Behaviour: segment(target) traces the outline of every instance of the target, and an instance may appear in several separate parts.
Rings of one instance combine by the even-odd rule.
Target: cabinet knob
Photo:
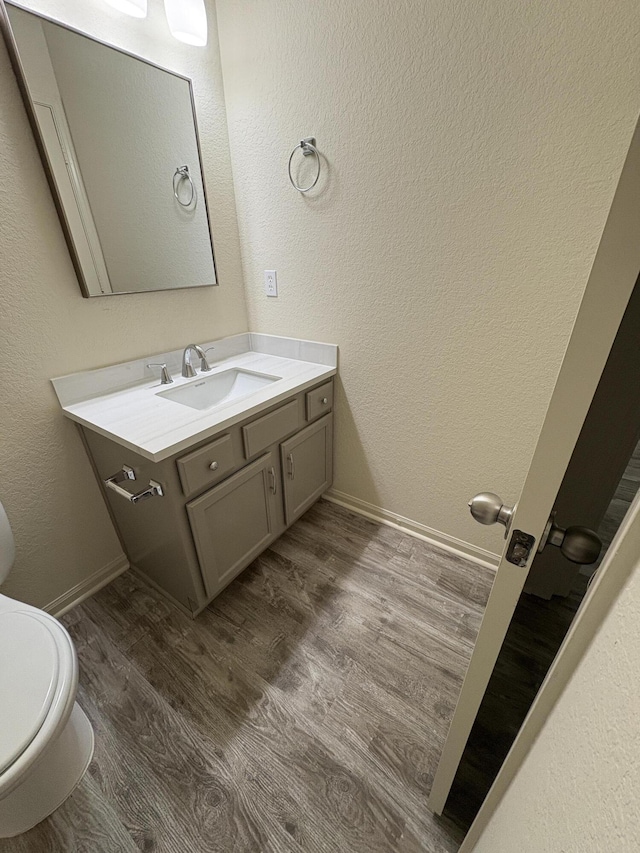
[[[209,466],[210,470],[214,471],[218,469],[218,462],[216,461],[212,461]]]
[[[328,399],[327,397],[323,397],[321,401],[322,404],[324,405],[328,404]]]

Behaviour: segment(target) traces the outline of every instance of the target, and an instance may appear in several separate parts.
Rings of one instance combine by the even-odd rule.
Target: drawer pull
[[[275,469],[273,465],[269,470],[272,482],[271,485],[271,490],[274,495],[277,493],[277,483]]]
[[[217,470],[219,466],[217,461],[210,462],[209,469],[213,471]]]
[[[293,453],[289,453],[287,457],[288,463],[288,474],[290,479],[293,480],[295,476],[295,465],[294,460]]]
[[[328,399],[327,397],[323,397],[321,401],[321,402],[323,405],[327,405],[328,403]]]
[[[149,480],[149,485],[144,489],[136,493],[131,493],[117,483],[129,480],[136,480],[135,471],[129,466],[123,465],[122,469],[104,481],[106,487],[125,499],[134,505],[142,501],[152,497],[158,496],[163,497],[164,493],[161,485],[153,480]]]

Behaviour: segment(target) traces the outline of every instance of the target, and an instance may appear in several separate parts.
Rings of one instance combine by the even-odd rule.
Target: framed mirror
[[[191,80],[23,8],[0,0],[0,22],[83,294],[89,297],[215,285],[217,281]]]

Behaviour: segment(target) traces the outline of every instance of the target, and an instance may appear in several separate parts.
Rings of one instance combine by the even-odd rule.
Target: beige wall
[[[559,700],[476,846],[473,853],[566,853],[634,853],[638,850],[640,834],[640,731],[638,727],[638,709],[640,705],[640,633],[637,628],[640,617],[640,519],[638,515],[629,534],[635,551],[635,568]]]
[[[0,437],[0,497],[7,510],[17,539],[17,564],[1,592],[43,606],[122,554],[74,425],[63,419],[48,378],[179,347],[189,342],[245,331],[247,326],[214,15],[210,15],[210,47],[199,51],[174,41],[166,27],[161,0],[150,0],[150,17],[142,23],[117,13],[104,3],[79,3],[73,0],[34,0],[31,7],[193,78],[211,210],[220,287],[193,291],[82,299],[2,39],[0,43],[0,321]]]
[[[339,343],[341,387],[337,412],[336,489],[495,552],[503,547],[499,531],[472,523],[465,501],[480,489],[496,489],[506,500],[517,500],[640,108],[637,80],[637,0],[622,0],[613,7],[598,0],[510,4],[497,0],[475,5],[448,0],[316,0],[217,0],[225,91],[251,329]],[[303,198],[288,185],[286,160],[297,139],[314,134],[325,159],[320,191]],[[277,268],[281,296],[276,300],[263,296],[263,269]]]

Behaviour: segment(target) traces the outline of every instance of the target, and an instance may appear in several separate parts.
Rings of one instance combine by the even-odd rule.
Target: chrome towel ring
[[[298,191],[302,193],[306,193],[315,187],[320,177],[321,167],[320,155],[316,147],[316,139],[313,137],[309,137],[302,140],[294,148],[289,158],[288,167],[288,171],[289,179],[293,187]],[[302,187],[297,184],[293,178],[291,168],[294,155],[300,148],[304,156],[315,156],[317,165],[317,169],[315,178],[311,184],[306,187]]]
[[[190,174],[189,165],[184,165],[176,168],[176,170],[173,176],[173,188],[174,196],[179,204],[184,207],[190,207],[194,202],[196,198],[196,189]],[[189,200],[186,202],[182,201],[178,194],[178,187],[181,180],[188,180],[191,188],[191,194]]]

